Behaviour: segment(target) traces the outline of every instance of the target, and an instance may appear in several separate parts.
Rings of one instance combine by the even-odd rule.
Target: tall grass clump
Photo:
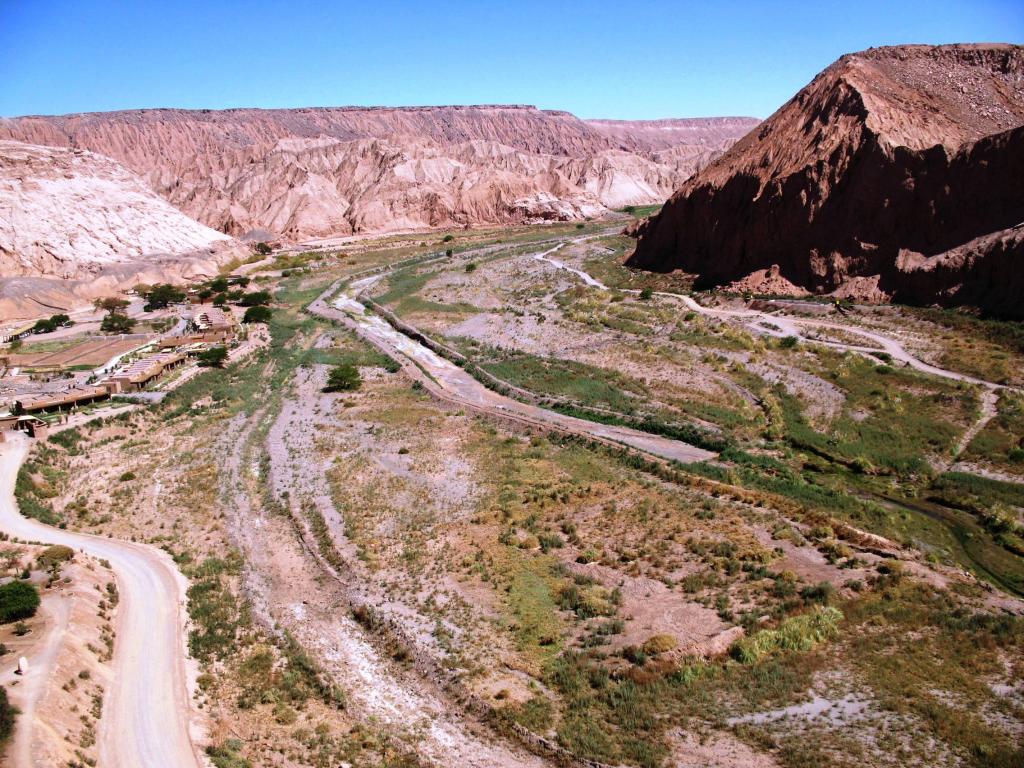
[[[743,664],[753,664],[774,653],[782,651],[809,651],[820,643],[835,637],[839,630],[839,623],[843,618],[842,612],[833,606],[823,606],[811,612],[785,619],[777,629],[764,630],[734,643],[730,652],[734,659]]]

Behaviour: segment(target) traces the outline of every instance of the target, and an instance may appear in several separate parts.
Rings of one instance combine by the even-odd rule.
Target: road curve
[[[869,355],[883,351],[893,359],[921,372],[936,376],[995,389],[1007,388],[1006,386],[928,364],[911,354],[900,343],[885,335],[853,326],[812,319],[787,317],[751,309],[735,310],[719,309],[704,307],[689,295],[657,291],[654,295],[680,301],[690,310],[706,316],[739,320],[758,325],[757,332],[777,336],[793,336],[805,341],[835,348]],[[859,336],[881,348],[810,338],[801,333],[801,328],[813,329],[817,328],[847,332]],[[582,270],[549,256],[560,248],[562,244],[533,257],[537,260],[545,262],[556,268],[568,271],[576,275],[589,286],[608,291],[608,286]],[[625,293],[640,294],[637,289],[622,289]],[[572,241],[580,242],[583,238]]]
[[[381,318],[371,313],[353,297],[382,275],[377,275],[353,283],[329,305],[327,299],[335,289],[334,285],[308,306],[309,311],[320,316],[344,322],[364,339],[396,359],[407,361],[405,371],[436,396],[506,420],[592,438],[608,444],[623,445],[666,459],[689,463],[712,459],[715,454],[687,443],[625,427],[603,424],[573,417],[518,401],[490,390],[464,370],[395,329]]]
[[[24,540],[65,545],[109,561],[116,575],[119,597],[113,664],[114,680],[105,698],[98,737],[99,764],[105,768],[198,768],[202,763],[189,735],[190,701],[187,682],[184,639],[186,582],[167,554],[150,546],[56,529],[19,515],[13,492],[18,470],[28,454],[29,438],[17,433],[9,433],[7,441],[0,444],[0,530]],[[17,762],[14,768],[43,768]]]

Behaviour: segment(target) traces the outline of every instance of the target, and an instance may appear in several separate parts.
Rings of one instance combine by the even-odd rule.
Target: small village
[[[203,365],[218,365],[238,358],[266,339],[263,325],[254,326],[254,317],[267,321],[269,296],[264,292],[244,292],[249,280],[243,277],[221,278],[182,290],[171,286],[156,286],[144,294],[136,290],[124,296],[95,300],[93,308],[37,320],[9,323],[0,329],[0,440],[12,429],[43,439],[54,426],[68,422],[73,416],[136,402],[159,402],[169,390],[194,376]],[[244,306],[230,306],[227,296]]]

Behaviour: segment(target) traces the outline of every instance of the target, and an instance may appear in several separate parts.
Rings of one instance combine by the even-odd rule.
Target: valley
[[[991,510],[1020,507],[1021,471],[995,449],[1021,393],[1016,382],[983,382],[942,356],[943,327],[898,308],[759,302],[719,293],[687,293],[673,282],[622,268],[620,224],[597,221],[364,241],[280,259],[302,266],[251,272],[256,288],[273,293],[268,344],[222,369],[197,370],[154,404],[76,425],[73,440],[40,444],[22,472],[41,490],[44,451],[48,491],[35,499],[67,528],[161,547],[188,579],[188,653],[199,667],[189,708],[215,765],[436,765],[548,765],[587,760],[606,765],[834,765],[841,751],[878,765],[931,765],[935,750],[960,764],[1014,764],[1022,577],[1018,532],[994,524]],[[348,364],[359,373],[356,388],[329,391],[330,371]],[[946,689],[934,694],[927,686],[929,664],[942,664]],[[950,730],[948,717],[965,718],[964,701],[972,701],[971,730]],[[132,629],[119,629],[113,663],[121,663]],[[924,729],[933,747],[897,735]],[[1020,352],[1000,345],[1018,371]],[[985,670],[982,687],[966,670]]]
[[[773,6],[768,5],[462,4],[179,4],[110,8],[86,1],[0,7],[5,66],[0,98],[0,765],[31,768],[1017,768],[1024,763],[1024,50],[1022,9],[1010,2]]]

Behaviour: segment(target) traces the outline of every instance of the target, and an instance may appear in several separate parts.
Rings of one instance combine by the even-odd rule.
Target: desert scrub
[[[824,606],[805,614],[785,619],[778,628],[763,630],[750,637],[742,639],[733,644],[729,654],[742,664],[750,664],[759,661],[769,655],[781,651],[809,651],[820,643],[835,637],[839,631],[839,624],[843,618],[842,612],[837,608],[830,606]]]
[[[187,592],[189,614],[194,626],[189,633],[189,649],[192,656],[204,662],[225,658],[234,652],[239,633],[249,624],[248,611],[232,590],[230,579],[240,574],[241,558],[236,554],[231,554],[226,559],[208,558],[191,573],[192,583]]]
[[[978,434],[966,449],[963,458],[970,460],[988,462],[1024,475],[1024,396],[1005,389],[999,396],[996,415]]]
[[[15,485],[15,498],[20,512],[27,517],[33,518],[45,524],[54,525],[58,524],[62,519],[46,499],[53,495],[52,491],[38,482],[33,476],[34,465],[30,462],[26,462],[19,470]]]
[[[907,580],[872,592],[845,605],[845,639],[838,650],[862,682],[868,685],[885,709],[919,718],[923,738],[930,737],[946,743],[970,765],[988,768],[1008,768],[1021,765],[1024,754],[1022,746],[979,714],[989,708],[1001,709],[1004,704],[988,682],[1011,674],[1004,665],[1005,658],[1020,658],[1024,650],[1024,619],[1018,616],[980,612],[959,604],[953,594]]]

